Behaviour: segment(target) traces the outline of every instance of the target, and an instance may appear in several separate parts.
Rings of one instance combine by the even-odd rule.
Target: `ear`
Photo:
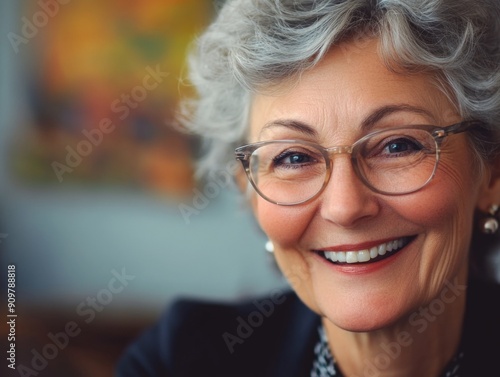
[[[487,175],[484,179],[484,183],[480,191],[479,195],[478,205],[478,209],[485,213],[488,212],[491,205],[495,204],[500,205],[500,157],[499,157],[489,166],[488,170]]]

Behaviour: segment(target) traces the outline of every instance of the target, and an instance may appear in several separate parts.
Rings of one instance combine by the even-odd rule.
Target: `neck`
[[[460,294],[452,302],[436,304],[432,299],[427,307],[421,307],[390,326],[370,332],[355,332],[347,331],[336,326],[326,319],[322,319],[326,330],[331,351],[345,377],[419,377],[424,376],[439,377],[443,370],[458,350],[465,309],[465,294]],[[439,295],[435,300],[440,300]],[[462,283],[464,279],[458,279]]]

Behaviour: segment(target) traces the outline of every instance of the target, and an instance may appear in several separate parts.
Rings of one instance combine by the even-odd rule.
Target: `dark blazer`
[[[318,338],[319,317],[302,304],[292,291],[282,295],[278,292],[272,296],[237,304],[218,304],[207,302],[180,300],[174,303],[153,327],[148,330],[135,342],[129,346],[117,365],[116,377],[290,377],[309,377],[314,357],[313,350]],[[493,377],[500,376],[500,315],[500,285],[472,281],[467,291],[468,298],[462,345],[465,357],[460,366],[460,377]]]

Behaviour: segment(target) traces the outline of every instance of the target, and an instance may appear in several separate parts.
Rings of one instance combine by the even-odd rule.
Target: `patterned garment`
[[[326,333],[322,325],[320,325],[318,329],[319,335],[319,339],[314,349],[315,358],[311,372],[311,377],[344,377],[336,367],[336,361],[332,356],[329,349]],[[460,377],[459,371],[460,367],[460,362],[463,357],[463,353],[459,351],[459,354],[451,361],[442,377]]]
[[[313,367],[311,371],[311,377],[328,377],[335,376],[342,377],[339,371],[338,373],[335,366],[336,363],[330,352],[327,339],[326,333],[323,326],[321,324],[318,329],[319,335],[319,339],[314,349],[315,359],[313,363]]]

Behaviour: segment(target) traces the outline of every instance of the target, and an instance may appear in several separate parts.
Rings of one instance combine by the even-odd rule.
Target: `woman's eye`
[[[406,138],[397,138],[399,139],[392,140],[386,144],[381,152],[382,154],[395,155],[404,155],[409,154],[415,152],[421,151],[423,147],[421,144],[414,140]]]
[[[315,159],[311,156],[307,154],[299,152],[284,152],[274,158],[273,161],[275,166],[300,166],[308,164],[315,162]]]

